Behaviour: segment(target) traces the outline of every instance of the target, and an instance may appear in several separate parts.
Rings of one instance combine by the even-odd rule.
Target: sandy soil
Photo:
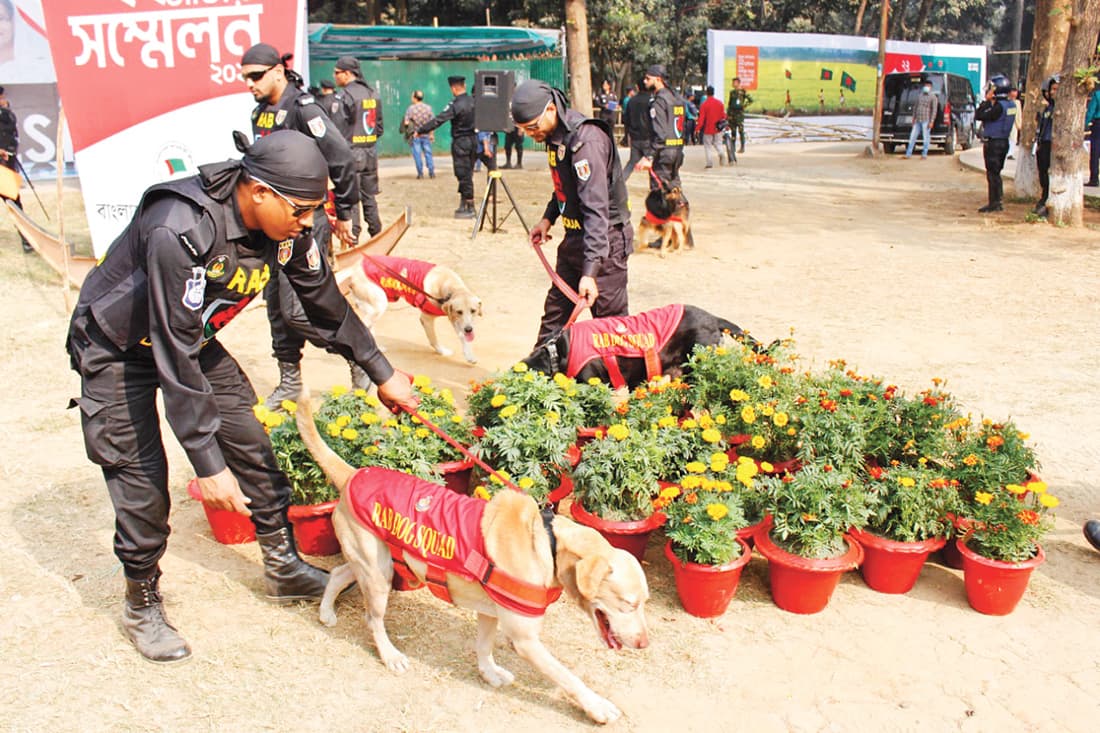
[[[769,599],[765,560],[755,556],[726,615],[708,622],[683,613],[657,538],[649,546],[651,647],[639,652],[609,653],[576,607],[562,601],[547,614],[544,637],[555,654],[626,713],[615,730],[644,731],[1095,731],[1100,679],[1096,630],[1100,615],[1100,557],[1081,540],[1080,523],[1100,513],[1098,379],[1097,214],[1089,212],[1090,228],[1073,232],[1025,222],[1026,202],[990,218],[974,213],[984,197],[983,177],[938,154],[926,162],[861,158],[862,144],[752,145],[736,167],[703,170],[702,149],[690,148],[683,178],[694,207],[697,250],[664,260],[643,252],[632,258],[630,298],[634,310],[685,300],[726,316],[767,340],[794,331],[802,352],[819,364],[835,356],[915,391],[941,376],[974,413],[1015,418],[1036,442],[1050,489],[1063,500],[1056,529],[1045,544],[1048,557],[1013,616],[985,617],[968,608],[960,573],[931,563],[912,592],[900,597],[876,594],[850,573],[824,612],[804,618],[781,611]],[[111,550],[112,514],[101,476],[84,457],[77,414],[63,408],[79,386],[61,349],[68,316],[53,275],[4,228],[0,235],[0,275],[8,311],[0,370],[10,401],[0,420],[8,447],[0,456],[0,699],[7,701],[0,728],[7,730],[170,730],[531,731],[588,729],[583,714],[501,642],[497,660],[517,673],[516,685],[497,692],[478,680],[472,615],[446,606],[426,593],[398,594],[392,601],[388,628],[412,666],[402,678],[384,671],[362,622],[357,593],[342,602],[339,626],[326,630],[310,605],[276,608],[264,602],[257,546],[226,547],[213,542],[201,508],[184,493],[191,469],[170,437],[174,530],[163,566],[167,611],[195,648],[192,662],[165,669],[143,662],[117,630],[123,578]],[[470,235],[449,217],[458,197],[445,158],[435,181],[416,181],[410,160],[385,165],[381,203],[387,221],[407,202],[416,220],[397,252],[453,266],[486,301],[476,366],[431,354],[410,309],[393,309],[376,330],[395,364],[462,391],[468,383],[526,354],[534,337],[547,282],[513,215],[503,233]],[[223,337],[263,393],[276,381],[263,311],[244,313]],[[508,172],[506,180],[531,222],[551,189],[542,156],[528,153],[529,170]],[[343,362],[312,349],[306,359],[307,381],[317,390],[347,379]],[[642,205],[644,176],[630,180],[635,211]]]

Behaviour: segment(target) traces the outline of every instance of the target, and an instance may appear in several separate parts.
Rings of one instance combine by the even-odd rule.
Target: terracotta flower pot
[[[756,539],[756,548],[769,562],[769,583],[773,600],[778,607],[794,613],[810,614],[822,611],[827,605],[843,573],[857,568],[863,560],[863,551],[859,544],[845,534],[848,550],[839,557],[820,559],[803,557],[790,553],[775,545],[771,539],[770,530],[760,532]]]
[[[938,537],[919,542],[899,542],[853,528],[850,533],[863,549],[864,559],[860,569],[862,576],[869,587],[879,592],[894,594],[903,594],[912,589],[929,554],[945,545],[946,538]]]
[[[1045,554],[1039,545],[1033,558],[1020,563],[1004,562],[983,557],[967,547],[965,539],[961,539],[956,543],[963,559],[964,581],[968,600],[972,608],[984,614],[993,615],[1007,615],[1013,611],[1026,591],[1032,571],[1045,561]]]
[[[720,616],[726,611],[736,591],[743,568],[750,561],[752,554],[751,548],[744,540],[737,538],[741,553],[739,557],[724,565],[707,565],[682,561],[674,553],[671,540],[666,543],[664,550],[666,556],[672,564],[677,591],[682,605],[689,614],[704,618]]]
[[[197,482],[194,478],[187,484],[187,490],[190,497],[201,502],[213,535],[216,541],[223,544],[240,544],[255,541],[255,527],[250,518],[234,511],[211,507],[202,501],[202,495]]]
[[[332,514],[338,502],[335,500],[315,505],[293,505],[289,507],[288,517],[294,529],[294,535],[299,551],[307,555],[322,556],[334,555],[340,553],[340,545],[335,533],[332,521]]]
[[[760,521],[754,524],[736,530],[737,537],[745,542],[752,549],[755,544],[757,535],[762,531],[770,528],[771,524],[771,516],[769,513]]]
[[[594,528],[602,534],[612,546],[626,550],[635,556],[640,562],[643,558],[650,534],[664,523],[666,517],[660,513],[655,513],[642,520],[632,521],[621,521],[607,520],[585,511],[578,501],[573,501],[570,506],[570,512],[573,519],[582,525]]]
[[[462,460],[437,463],[438,470],[443,474],[444,484],[448,489],[460,494],[469,495],[472,470],[474,465],[473,460]]]

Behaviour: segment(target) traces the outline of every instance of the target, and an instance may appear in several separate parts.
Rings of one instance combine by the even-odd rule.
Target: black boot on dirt
[[[146,660],[161,664],[181,663],[191,657],[191,650],[188,644],[166,618],[158,586],[159,572],[149,580],[134,580],[126,578],[126,594],[122,617],[122,629],[127,637]]]
[[[467,199],[462,202],[459,210],[455,212],[455,218],[462,219],[472,219],[476,217],[476,212],[473,201],[472,199]]]
[[[302,377],[299,363],[279,362],[280,382],[272,393],[265,401],[264,406],[268,409],[273,411],[282,409],[281,405],[283,401],[288,400],[292,401],[297,400],[302,388]]]
[[[998,212],[1003,211],[1003,205],[999,202],[994,203],[990,203],[978,209],[978,213],[987,213]]]
[[[355,362],[348,360],[352,387],[353,391],[357,389],[369,390],[372,385],[372,381],[365,371]]]
[[[323,594],[328,581],[329,573],[307,563],[299,556],[290,526],[286,526],[276,531],[265,534],[257,533],[257,541],[260,546],[265,569],[264,573],[267,599],[278,602],[289,602],[303,600],[319,599]]]
[[[1083,532],[1085,537],[1088,541],[1096,550],[1100,551],[1100,520],[1088,520],[1083,527]]]

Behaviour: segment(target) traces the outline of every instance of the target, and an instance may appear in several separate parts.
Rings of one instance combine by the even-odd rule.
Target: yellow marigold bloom
[[[752,406],[746,405],[742,409],[740,414],[742,421],[748,424],[755,422],[756,418],[756,412]]]
[[[357,439],[359,434],[357,430],[353,428],[344,428],[341,432],[341,437],[346,440],[353,441]]]
[[[716,481],[714,485],[716,491],[723,492],[729,492],[733,490],[732,484],[728,481]]]
[[[1058,498],[1050,494],[1041,494],[1039,500],[1041,505],[1048,508],[1053,508],[1058,506],[1060,502]]]
[[[1034,493],[1039,494],[1044,494],[1047,490],[1048,487],[1045,481],[1036,481],[1028,484],[1026,488]]]
[[[975,492],[975,501],[983,505],[989,505],[993,498],[993,493],[983,492]]]
[[[422,420],[417,416],[410,416],[410,419],[412,423],[418,425],[423,424]]]
[[[987,418],[983,418],[981,425],[982,423],[982,425],[987,427],[992,425],[993,424],[991,419]]]
[[[534,382],[535,378],[534,373],[529,372],[523,376],[523,381],[529,383]]]
[[[330,422],[326,426],[326,431],[330,437],[338,437],[340,433],[340,427],[335,423]]]
[[[404,425],[398,425],[398,429],[401,431],[403,435],[408,435],[414,431],[410,426]]]
[[[629,429],[625,424],[617,423],[608,427],[608,436],[616,440],[621,441],[628,437],[630,433]]]
[[[283,400],[280,404],[283,410],[292,415],[295,414],[297,407],[296,402],[291,400]]]
[[[342,414],[337,417],[336,422],[337,425],[342,428],[347,427],[351,423],[351,419],[350,415]]]
[[[592,377],[587,380],[588,384],[592,386],[599,386],[603,382],[597,377]]]
[[[698,475],[689,475],[682,478],[680,482],[681,485],[684,490],[691,490],[699,488],[702,484],[702,477]]]
[[[774,415],[775,411],[774,407],[770,404],[766,404],[761,407],[761,414],[767,417],[771,417]]]
[[[667,500],[673,500],[681,494],[680,486],[672,485],[661,489],[659,493],[659,498]]]
[[[1025,493],[1028,489],[1023,486],[1016,484],[1008,484],[1004,487],[1007,491],[1013,494],[1018,495]]]
[[[353,392],[354,396],[359,397],[357,398],[363,399],[367,397],[369,393],[365,389],[361,388],[356,388]]]
[[[507,471],[503,470],[498,470],[497,472],[489,475],[490,482],[499,485],[503,485],[503,481],[502,478],[506,480],[511,480],[511,475]]]
[[[513,367],[513,371],[516,373],[523,373],[528,372],[528,367],[525,363],[521,362],[517,362]]]
[[[898,478],[898,484],[904,487],[911,488],[915,486],[915,480],[910,477],[904,476]]]
[[[374,445],[369,445],[362,448],[362,453],[365,455],[371,455],[378,452],[378,448]]]
[[[425,439],[431,435],[431,431],[426,427],[422,427],[415,430],[415,437],[419,439]]]
[[[664,416],[657,421],[657,425],[662,428],[669,428],[677,426],[677,419],[673,416]]]
[[[348,387],[341,385],[335,385],[331,390],[331,395],[336,398],[342,397],[344,395],[348,393]]]
[[[698,422],[693,419],[689,418],[682,421],[681,427],[685,430],[692,430],[698,428]]]
[[[713,350],[716,355],[725,355],[727,352],[727,348],[720,346],[716,346]]]
[[[388,418],[383,424],[384,427],[390,428],[394,428],[398,426],[398,421],[394,418]]]
[[[360,415],[360,420],[363,424],[367,425],[371,425],[377,423],[380,419],[378,415],[374,413],[365,412]]]
[[[719,470],[723,470],[725,466],[728,466],[730,460],[728,455],[724,452],[716,452],[711,454],[710,459],[710,463],[713,464],[718,463],[723,465],[723,469],[716,469]]]
[[[763,449],[766,444],[766,441],[764,437],[760,435],[754,435],[751,439],[751,444],[754,449],[758,450]]]
[[[774,414],[773,419],[774,424],[779,427],[783,427],[787,425],[789,420],[789,416],[785,412],[779,411]]]
[[[1021,441],[1025,441],[1029,439],[1030,435],[1027,433],[1021,432],[1016,433]]]
[[[463,420],[460,415],[455,414],[450,416],[450,421],[455,424],[461,424]]]
[[[720,414],[715,417],[715,422],[720,425],[725,425],[727,421],[725,415]]]
[[[368,395],[365,401],[368,406],[376,408],[381,405],[381,401],[374,395]]]
[[[524,490],[528,490],[534,486],[534,480],[529,476],[524,476],[519,479],[517,483],[520,488]]]
[[[546,421],[550,424],[555,425],[559,422],[560,416],[558,412],[554,411],[548,411],[545,416]]]
[[[720,431],[714,428],[707,428],[702,431],[701,436],[704,441],[712,444],[717,443],[721,440],[722,436]]]
[[[509,405],[500,410],[500,418],[509,418],[515,415],[518,411],[518,406],[514,405]]]
[[[709,504],[706,508],[706,512],[711,519],[716,521],[721,519],[728,514],[728,507],[723,504]]]
[[[491,495],[487,488],[482,485],[478,485],[475,489],[473,493],[473,497],[488,501],[491,499]]]
[[[979,462],[978,458],[975,454],[971,453],[966,456],[962,460],[965,465],[973,467]]]
[[[749,399],[749,395],[745,392],[739,389],[732,389],[729,394],[730,400],[734,402],[746,401]]]
[[[792,436],[796,435],[797,431],[796,432],[795,428],[792,427],[787,429],[787,435]]]
[[[768,375],[763,375],[757,379],[757,384],[764,389],[771,389],[774,385],[772,378]]]
[[[767,473],[770,473],[774,471],[774,467],[772,463],[763,460],[760,464],[760,470]]]
[[[705,472],[708,468],[701,462],[697,461],[693,461],[685,464],[685,470],[690,473],[701,474]]]
[[[444,388],[439,391],[440,395],[445,402],[450,405],[454,406],[454,398],[452,390],[449,388]]]
[[[698,418],[699,425],[704,429],[713,428],[715,424],[714,420],[710,415],[705,413]]]
[[[503,394],[497,394],[492,397],[490,402],[491,406],[495,408],[499,408],[507,402],[507,397]]]
[[[264,425],[269,428],[274,428],[282,425],[286,418],[282,415],[277,413],[270,413],[264,421]]]

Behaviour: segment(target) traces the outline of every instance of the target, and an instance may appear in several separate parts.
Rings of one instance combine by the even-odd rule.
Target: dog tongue
[[[466,332],[464,335],[466,341],[471,343],[474,339],[474,332]]]

